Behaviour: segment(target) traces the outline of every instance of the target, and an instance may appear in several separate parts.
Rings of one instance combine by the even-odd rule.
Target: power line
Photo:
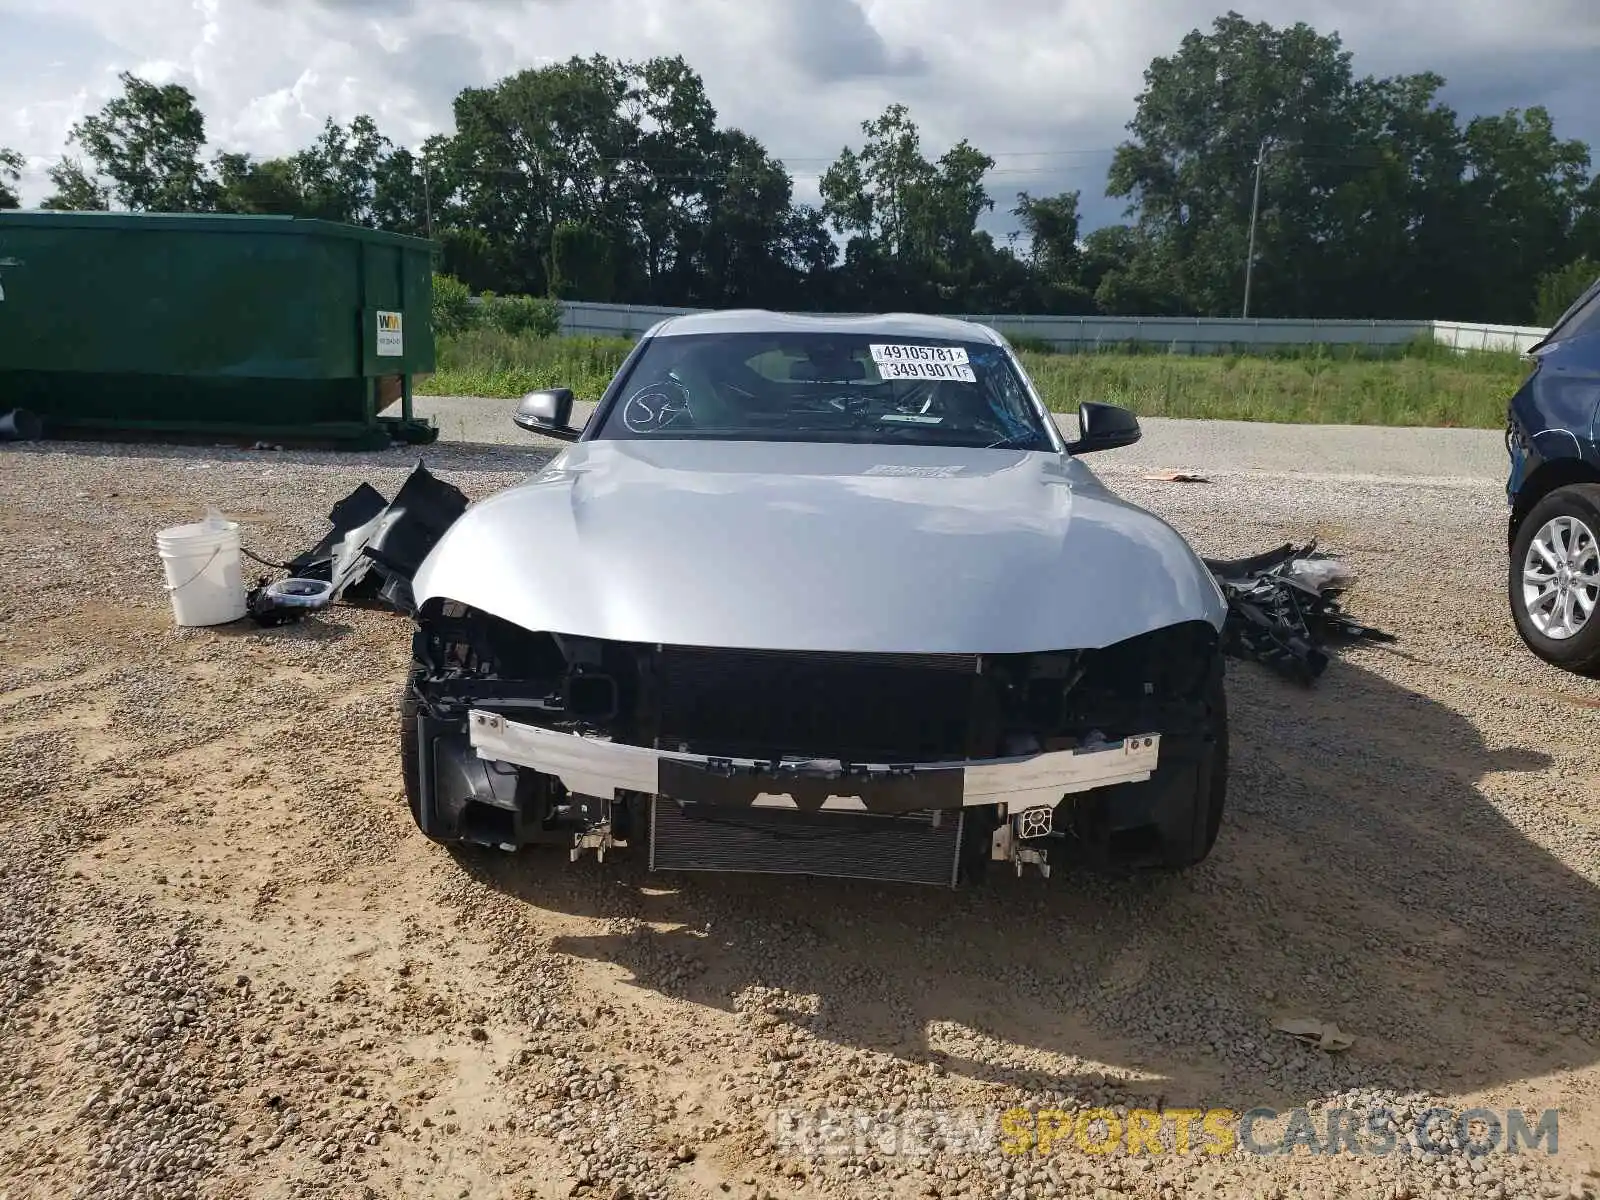
[[[705,169],[705,156],[616,155],[610,156],[573,155],[571,165],[581,170],[603,171],[609,168],[625,168],[648,172],[651,182],[663,186],[723,183],[727,176],[725,169]],[[1368,156],[1305,154],[1300,146],[1336,145],[1340,143],[1298,143],[1277,145],[1279,160],[1307,168],[1348,168],[1352,174],[1367,171],[1409,171],[1413,155],[1394,156],[1382,153],[1376,146]],[[524,179],[540,175],[540,167],[526,163],[496,166],[449,164],[446,174],[456,179]],[[994,184],[1065,175],[1068,170],[1066,163],[1049,166],[1012,166],[997,164],[983,172],[983,181]],[[1117,148],[1056,148],[982,153],[991,158],[1064,159],[1117,153]],[[832,164],[836,158],[767,155],[769,160],[792,176],[810,177],[821,173],[797,168],[803,163]],[[36,179],[73,156],[26,155],[22,177]],[[431,215],[434,186],[431,163],[423,156],[413,151]],[[1258,179],[1264,168],[1258,156],[1239,158],[1212,155],[1212,162],[1222,166],[1231,162],[1256,171]],[[1253,213],[1258,210],[1258,198],[1252,204]],[[255,164],[273,160],[254,159]]]
[[[587,164],[616,165],[667,165],[704,162],[706,155],[677,155],[623,154],[619,155],[572,155],[574,159]],[[989,158],[1052,158],[1116,154],[1118,147],[1048,149],[1021,151],[985,151],[978,147],[972,148]],[[840,156],[839,152],[829,155],[787,155],[765,151],[766,158],[784,164],[833,164]],[[32,154],[23,157],[55,165],[65,161],[72,156]],[[252,159],[257,162],[278,160],[296,157],[302,150],[286,154]],[[420,162],[423,156],[404,146],[395,149],[406,149]],[[1041,170],[1047,168],[1015,168],[1022,170]],[[940,155],[925,160],[936,163]],[[507,168],[483,168],[490,170]]]
[[[1395,150],[1407,151],[1413,148],[1370,144],[1362,147],[1349,142],[1281,141],[1278,147],[1297,162],[1324,165],[1397,166],[1416,156],[1414,152],[1394,155]],[[703,163],[707,154],[672,154],[628,153],[612,155],[575,154],[570,157],[587,165],[640,165],[656,167]],[[1124,147],[1061,147],[1007,150],[987,150],[975,145],[971,148],[990,159],[1060,159],[1114,155]],[[809,155],[777,153],[762,149],[766,159],[787,165],[833,164],[841,154]],[[1183,154],[1183,159],[1209,158],[1213,161],[1232,159],[1253,167],[1255,155],[1236,156],[1202,152]],[[24,155],[31,170],[35,161],[54,166],[67,160],[71,155]],[[1008,167],[997,164],[989,173],[1027,173],[1052,171],[1052,167]],[[257,158],[248,151],[218,151],[214,153],[244,153],[258,162],[293,158],[311,146],[287,154]],[[426,161],[419,149],[391,145],[390,152],[405,150],[420,162]],[[1306,148],[1332,148],[1346,150],[1344,154],[1305,153]],[[514,170],[518,168],[468,168],[455,169],[473,171]],[[936,163],[941,154],[924,160]]]

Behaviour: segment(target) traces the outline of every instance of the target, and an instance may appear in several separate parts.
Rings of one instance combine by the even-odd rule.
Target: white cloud
[[[723,120],[746,129],[789,160],[803,194],[814,193],[814,178],[867,119],[895,100],[907,102],[934,152],[965,136],[1001,160],[990,187],[1002,212],[1015,192],[1081,187],[1088,211],[1109,219],[1121,205],[1101,199],[1108,149],[1121,140],[1149,59],[1173,51],[1189,29],[1206,27],[1228,0],[996,0],[978,7],[965,0],[331,0],[0,0],[0,43],[8,52],[0,83],[0,141],[33,157],[25,195],[43,195],[42,166],[61,154],[69,125],[115,92],[118,70],[137,69],[195,90],[217,146],[269,155],[290,152],[313,139],[327,115],[342,121],[368,111],[394,139],[411,144],[450,125],[450,101],[458,89],[577,53],[637,57],[680,52],[702,73]],[[1234,0],[1247,17],[1341,31],[1361,73],[1437,69],[1452,79],[1455,106],[1552,103],[1560,132],[1600,143],[1600,113],[1593,108],[1592,56],[1600,47],[1600,10],[1592,0],[1524,0],[1510,20],[1501,0],[1310,0]]]

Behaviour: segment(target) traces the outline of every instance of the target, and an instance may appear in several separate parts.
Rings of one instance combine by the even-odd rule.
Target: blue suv
[[[1506,439],[1511,462],[1507,490],[1510,508],[1508,597],[1518,632],[1534,653],[1549,663],[1580,674],[1600,675],[1600,522],[1600,328],[1600,283],[1598,279],[1529,353],[1534,363],[1532,372],[1510,401]]]

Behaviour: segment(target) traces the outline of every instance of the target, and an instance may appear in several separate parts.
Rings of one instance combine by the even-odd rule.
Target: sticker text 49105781
[[[966,365],[969,361],[965,347],[951,347],[905,344],[870,344],[870,350],[874,363],[897,362],[929,362]]]

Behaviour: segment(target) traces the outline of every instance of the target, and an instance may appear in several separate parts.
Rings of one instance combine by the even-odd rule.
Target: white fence
[[[1547,328],[1435,321],[1430,323],[1435,340],[1458,349],[1513,349],[1519,352],[1526,351],[1549,332]]]
[[[1162,347],[1173,353],[1212,353],[1236,347],[1260,348],[1317,344],[1331,345],[1396,346],[1424,336],[1459,349],[1527,350],[1548,331],[1542,328],[1435,321],[1366,321],[1354,320],[967,315],[967,319],[993,327],[1007,336],[1034,339],[1065,351],[1094,351],[1133,343]],[[638,336],[664,317],[700,311],[695,309],[574,302],[563,302],[562,333],[574,335]]]

